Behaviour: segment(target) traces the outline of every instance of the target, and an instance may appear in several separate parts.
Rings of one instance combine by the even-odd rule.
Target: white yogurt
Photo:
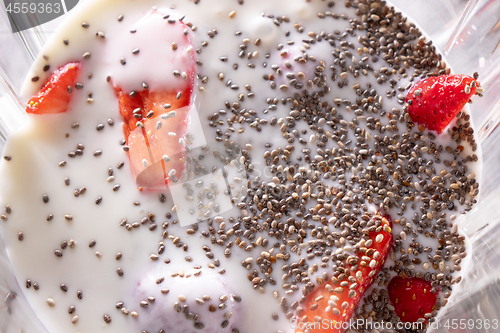
[[[234,1],[139,1],[97,0],[83,3],[72,12],[35,62],[29,76],[40,76],[39,83],[26,82],[24,92],[26,97],[33,96],[50,74],[41,70],[49,62],[52,70],[72,61],[81,61],[83,66],[78,81],[85,87],[75,92],[67,113],[34,117],[21,129],[10,135],[3,154],[13,158],[0,164],[1,204],[13,206],[7,222],[2,222],[2,234],[19,283],[25,286],[27,278],[39,284],[39,290],[25,289],[25,296],[49,332],[156,332],[161,329],[180,333],[196,331],[193,318],[184,319],[184,312],[176,313],[174,303],[186,304],[205,326],[198,331],[209,332],[294,332],[280,306],[280,299],[286,295],[288,305],[302,297],[302,291],[281,287],[288,282],[278,261],[271,275],[277,284],[254,289],[247,275],[259,267],[255,262],[249,271],[240,262],[255,260],[263,250],[276,254],[275,239],[248,252],[233,245],[230,258],[224,257],[225,249],[200,234],[209,227],[206,218],[214,218],[213,228],[229,230],[232,224],[229,219],[253,214],[230,206],[230,197],[237,203],[245,193],[245,173],[241,169],[244,158],[238,157],[227,167],[213,156],[213,148],[224,154],[224,147],[214,141],[215,132],[206,119],[225,107],[226,100],[233,104],[243,94],[242,107],[269,121],[289,116],[290,104],[284,105],[280,101],[301,90],[278,88],[289,83],[288,73],[294,73],[305,90],[321,60],[328,61],[326,71],[333,64],[332,49],[327,41],[304,44],[308,31],[342,34],[351,25],[343,17],[318,19],[317,13],[328,11],[353,17],[355,11],[338,2],[330,9],[325,2],[251,0],[241,6]],[[187,172],[194,198],[214,181],[216,186],[205,193],[216,193],[217,199],[204,198],[203,208],[188,221],[191,207],[185,209],[179,223],[172,207],[179,209],[188,192],[181,184],[165,190],[140,191],[134,183],[127,156],[119,142],[124,139],[116,96],[108,77],[125,91],[140,90],[145,81],[151,90],[187,88],[187,81],[171,73],[184,65],[183,55],[193,51],[181,42],[183,30],[180,25],[157,19],[161,14],[190,23],[194,49],[202,49],[194,56],[199,62],[193,104],[197,107],[202,130],[192,134],[204,137],[210,146],[204,162],[208,169],[225,167],[228,179],[203,178],[205,184],[196,188],[197,176],[192,168]],[[262,132],[257,132],[245,124],[234,123],[231,139],[243,146],[252,145],[250,152],[255,170],[250,176],[260,175],[262,181],[271,182],[274,178],[263,157],[267,142],[272,144],[271,150],[288,145],[280,130],[281,125],[261,124]],[[335,99],[357,99],[354,83],[365,89],[374,78],[371,72],[355,79],[349,72],[349,84],[340,90],[327,74],[327,83],[331,88],[325,98],[347,122],[360,117],[343,105],[334,105]],[[305,167],[307,162],[295,160],[305,148],[311,149],[313,158],[319,136],[303,122],[297,122],[296,131],[307,130],[306,144],[296,144],[289,160]],[[402,107],[396,97],[388,98],[389,84],[379,85],[374,82],[384,111]],[[293,59],[305,53],[318,59],[301,65]],[[307,244],[291,255],[289,264],[306,255]],[[83,156],[67,157],[80,142],[85,146]],[[345,59],[349,65],[366,56],[357,54],[357,46],[349,51],[355,59]],[[277,76],[275,90],[261,77],[271,74]],[[436,241],[420,236],[416,240],[425,246],[437,246]],[[436,140],[436,144],[453,145],[445,132]],[[321,269],[309,272],[311,281],[332,269]],[[187,229],[202,219],[195,235],[187,235]],[[410,224],[414,211],[409,205],[404,215]],[[480,163],[469,163],[469,169],[479,175]],[[212,313],[209,307],[227,303],[227,307]],[[366,141],[372,146],[377,130],[367,130],[372,136]],[[401,78],[394,88],[408,85],[408,78]],[[338,180],[323,180],[330,187],[339,187]],[[168,235],[164,240],[162,225],[168,219]],[[375,67],[391,67],[380,57]],[[275,22],[276,16],[288,16],[289,22]],[[343,148],[330,139],[326,148]],[[400,218],[395,207],[389,212],[393,219]],[[346,179],[359,171],[346,168]],[[74,190],[86,187],[85,193],[75,197]],[[308,265],[321,264],[321,257],[315,257]],[[209,246],[214,258],[207,257],[204,245]],[[188,246],[187,252],[176,246],[179,241]],[[445,165],[435,163],[436,173],[441,172]],[[233,114],[228,110],[219,119],[231,118]],[[240,45],[244,45],[245,57],[239,58]],[[90,60],[81,59],[84,52],[91,52]],[[409,235],[403,243],[405,249],[412,240]],[[55,306],[47,306],[47,298],[54,299]],[[173,52],[173,41],[183,46]],[[159,193],[165,194],[166,202],[159,202]],[[75,244],[61,250],[64,241]],[[283,73],[277,74],[272,65],[278,65]],[[226,180],[232,193],[224,193]],[[103,315],[111,316],[111,323],[104,322]],[[49,196],[48,204],[41,201],[44,194]],[[405,123],[398,123],[400,132],[405,130]],[[97,124],[104,124],[104,130],[96,131]],[[96,32],[104,32],[105,38],[96,37]],[[450,158],[451,154],[443,153],[440,159]],[[59,287],[63,283],[68,287],[66,293]],[[68,314],[69,306],[75,306],[75,312]],[[403,229],[394,226],[395,236]],[[53,254],[56,249],[62,253],[61,258]],[[23,241],[18,240],[18,232],[23,232]],[[346,40],[357,44],[356,36]],[[193,146],[193,151],[201,153],[200,147]],[[97,197],[102,197],[101,204],[94,203]],[[89,28],[83,28],[81,22],[88,22]],[[184,277],[201,271],[199,276]],[[471,148],[465,145],[464,156]],[[304,27],[305,33],[298,32],[300,26]],[[347,139],[356,140],[351,132]],[[277,97],[279,102],[266,102]],[[98,149],[103,155],[93,156]],[[419,265],[414,270],[425,272]],[[61,41],[68,38],[69,46]],[[387,116],[380,120],[387,124]],[[362,165],[368,167],[369,158]],[[378,205],[367,205],[375,210]],[[113,118],[114,126],[107,124]],[[309,202],[307,208],[317,205]]]

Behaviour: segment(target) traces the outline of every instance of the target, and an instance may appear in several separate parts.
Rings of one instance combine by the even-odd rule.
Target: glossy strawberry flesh
[[[418,82],[411,87],[407,95],[406,100],[408,104],[408,111],[413,122],[419,124],[424,125],[427,129],[435,131],[442,132],[469,101],[472,96],[476,94],[477,82],[474,78],[466,75],[456,74],[458,75],[445,75],[427,78]]]
[[[418,319],[423,318],[425,314],[434,311],[437,299],[437,293],[432,293],[431,291],[432,287],[430,281],[418,278],[405,278],[397,276],[390,281],[388,288],[389,298],[392,304],[395,308],[395,311],[403,322],[417,322]]]
[[[117,94],[119,99],[120,112],[125,121],[123,128],[126,141],[128,146],[132,172],[138,186],[147,189],[164,188],[173,177],[180,178],[185,168],[185,145],[180,145],[179,140],[185,137],[189,124],[189,113],[192,90],[182,93],[183,97],[176,99],[177,92],[151,92],[146,90],[139,93],[134,97],[130,97],[130,95],[118,90]],[[172,105],[168,109],[164,108],[165,103]],[[141,118],[136,118],[133,114],[139,114]],[[138,128],[138,123],[144,124]],[[176,170],[173,175],[171,170]],[[161,115],[172,115],[167,117]],[[162,127],[158,126],[159,121]]]
[[[309,333],[324,333],[329,332],[342,333],[342,329],[333,329],[337,327],[342,327],[341,323],[349,321],[365,293],[383,267],[393,243],[392,228],[392,223],[389,217],[378,214],[371,219],[380,221],[379,231],[375,230],[368,234],[369,239],[362,243],[359,252],[353,257],[354,261],[347,259],[344,266],[345,270],[342,274],[335,276],[330,280],[317,287],[308,295],[303,307],[305,311],[300,314],[300,322],[295,332],[303,332],[307,329]],[[341,282],[348,282],[349,287],[340,287]]]
[[[54,72],[37,94],[30,99],[26,107],[26,112],[33,114],[47,114],[62,113],[67,111],[71,98],[81,65],[77,62],[72,62],[61,67]]]
[[[180,178],[185,170],[185,144],[182,143],[189,127],[190,120],[191,102],[193,94],[195,67],[194,51],[178,51],[168,55],[178,63],[182,64],[183,68],[176,68],[183,73],[183,77],[172,77],[167,80],[181,80],[182,91],[177,90],[169,81],[164,84],[165,88],[158,84],[152,89],[145,89],[132,93],[124,90],[118,85],[113,86],[118,100],[120,113],[124,121],[123,129],[125,138],[129,151],[132,173],[137,185],[142,189],[156,189],[165,188],[170,181]],[[182,34],[176,42],[179,49],[187,50],[191,44],[189,35]],[[145,24],[159,18],[165,21],[158,12],[151,12],[141,21]],[[178,21],[166,26],[179,32],[179,24],[182,32],[187,27],[183,22]]]
[[[153,111],[155,117],[190,105],[192,94],[192,84],[189,89],[181,93],[181,97],[177,99],[178,91],[156,91],[144,90],[137,93],[135,97],[131,97],[130,94],[123,91],[119,87],[115,87],[115,93],[118,98],[120,115],[124,118],[124,130],[129,131],[124,133],[126,138],[129,132],[133,131],[137,126],[138,121],[144,123],[150,120],[147,116],[149,111]],[[139,109],[141,110],[137,112],[141,117],[138,119],[133,111]],[[166,108],[163,106],[170,103],[170,107]],[[172,124],[171,128],[175,129],[175,124]]]

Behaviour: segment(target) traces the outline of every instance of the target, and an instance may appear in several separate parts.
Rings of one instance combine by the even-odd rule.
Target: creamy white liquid
[[[49,332],[157,332],[161,327],[167,332],[230,332],[234,327],[244,333],[293,331],[278,302],[285,294],[280,263],[276,265],[272,275],[277,281],[276,286],[266,285],[262,292],[253,289],[246,275],[258,266],[249,271],[242,267],[241,261],[272,249],[276,239],[247,253],[234,245],[229,260],[224,257],[224,248],[213,244],[199,232],[208,229],[207,221],[199,223],[199,231],[194,235],[186,235],[187,225],[197,222],[198,214],[186,223],[185,192],[181,185],[172,186],[171,190],[139,191],[132,176],[127,155],[120,144],[123,134],[117,100],[111,83],[106,82],[107,75],[125,91],[142,90],[141,83],[146,82],[151,90],[175,87],[181,91],[186,85],[185,81],[171,73],[183,66],[183,60],[172,51],[171,44],[182,31],[177,23],[172,29],[164,20],[140,21],[155,6],[160,12],[196,25],[196,31],[189,30],[195,48],[201,48],[202,52],[194,56],[203,64],[196,68],[201,78],[208,77],[207,84],[196,80],[194,104],[197,108],[203,133],[193,133],[196,138],[203,136],[210,145],[214,140],[214,129],[209,127],[207,117],[224,108],[224,101],[234,102],[240,93],[245,95],[245,108],[255,110],[261,119],[283,118],[289,115],[289,105],[276,104],[276,110],[270,110],[266,99],[293,96],[291,86],[288,91],[271,90],[262,75],[274,73],[270,66],[277,64],[284,72],[275,80],[278,87],[288,82],[285,61],[292,63],[291,72],[305,73],[304,86],[321,60],[332,61],[332,49],[327,42],[313,44],[306,54],[319,60],[301,65],[292,60],[300,54],[307,31],[343,31],[350,26],[347,19],[317,18],[317,13],[327,10],[352,17],[355,11],[339,3],[328,9],[323,1],[253,0],[240,7],[235,0],[193,2],[180,0],[160,1],[86,1],[72,12],[35,62],[29,76],[40,76],[39,83],[26,82],[25,97],[35,94],[53,70],[71,61],[81,61],[83,66],[78,80],[85,88],[74,92],[70,108],[65,114],[34,116],[23,128],[10,135],[4,153],[13,159],[0,163],[0,204],[12,206],[12,212],[1,225],[9,256],[21,286],[28,279],[41,285],[39,290],[25,289],[25,296]],[[252,163],[263,181],[271,182],[272,176],[263,159],[266,143],[272,143],[270,150],[287,144],[278,126],[263,125],[260,134],[246,124],[234,124],[234,129],[245,128],[242,134],[233,133],[231,139],[243,146],[252,144]],[[224,193],[225,179],[204,178],[204,187],[216,180],[221,209],[219,214],[211,209],[209,217],[224,216],[227,230],[230,226],[229,217],[239,217],[241,210],[231,207]],[[349,85],[340,90],[334,82],[327,98],[332,105],[335,98],[356,100],[352,84],[359,83],[363,87],[375,78],[370,74],[354,79],[351,74]],[[193,322],[173,310],[180,294],[185,296],[192,312],[199,314],[205,326],[203,330],[195,330]],[[241,184],[232,175],[238,175],[239,158],[226,168],[232,197],[242,197]],[[150,221],[129,231],[119,223],[125,218],[129,224],[139,221],[153,212],[156,230],[148,231]],[[395,98],[385,98],[385,91],[390,89],[375,83],[374,87],[382,97],[383,110],[402,107]],[[261,13],[290,16],[290,22],[279,27]],[[220,267],[211,268],[202,245],[207,245],[220,262]],[[295,163],[303,148],[316,149],[315,143],[297,146],[290,159]],[[209,151],[205,164],[208,168],[224,166]],[[247,43],[246,53],[257,51],[252,59],[238,57],[239,45]],[[172,213],[167,230],[171,238],[162,239],[162,227],[166,213]],[[66,156],[80,143],[85,144],[84,155],[73,158]],[[340,105],[337,109],[347,122],[357,116]],[[436,241],[421,236],[416,240],[425,246],[437,246]],[[190,248],[186,252],[172,244],[176,236]],[[163,241],[165,249],[157,261],[149,259],[157,250]],[[446,146],[452,143],[445,131],[436,141]],[[207,307],[226,302],[227,308],[211,313]],[[287,296],[288,304],[302,295],[299,289]],[[180,222],[171,208],[175,205],[185,213]],[[114,306],[121,301],[130,313],[126,316]],[[220,326],[229,310],[233,313],[226,328]],[[479,175],[480,163],[469,164],[469,170]],[[75,240],[75,247],[60,248],[61,242]],[[332,269],[321,269],[310,276],[312,281],[323,273]],[[86,192],[78,197],[73,196],[74,190],[86,187]],[[192,189],[199,179],[187,173]],[[308,129],[306,122],[297,122],[296,130]],[[296,32],[295,22],[305,27],[303,35]],[[409,206],[404,216],[410,221],[414,212]],[[167,195],[166,203],[158,201],[159,192]],[[227,86],[228,79],[240,88],[236,91]],[[202,304],[195,303],[204,295],[212,296]],[[144,309],[139,302],[155,297]],[[218,33],[212,39],[206,34],[216,28]],[[106,313],[113,321],[109,325],[102,319]],[[41,71],[46,62],[52,66],[49,72]],[[47,306],[47,297],[56,301],[53,307]],[[91,52],[90,60],[81,59],[85,52]],[[433,164],[438,174],[445,165]],[[41,200],[45,193],[51,198],[47,204]],[[72,315],[67,313],[71,304],[77,309]],[[94,34],[100,31],[106,33],[104,40]],[[402,227],[394,226],[394,235],[399,235]],[[63,257],[53,255],[56,248],[62,251]],[[248,98],[247,83],[255,97]],[[92,93],[93,103],[87,103],[88,92]],[[112,168],[114,179],[109,180],[108,168]],[[196,271],[203,272],[198,276],[184,277]],[[96,131],[97,124],[105,124],[104,130]],[[60,290],[60,283],[66,284],[68,292]],[[221,302],[218,297],[228,295],[228,301]],[[102,156],[93,156],[95,150],[102,150]],[[233,301],[234,295],[241,296],[242,302]],[[24,240],[18,241],[18,232],[23,232]],[[81,300],[77,298],[77,290],[84,292]],[[64,219],[67,214],[74,216],[71,222]],[[131,311],[139,313],[137,319],[130,316]],[[279,315],[278,321],[271,318],[272,312]],[[114,119],[114,127],[107,124],[109,118]],[[70,177],[70,186],[65,185],[64,178]],[[103,201],[97,206],[95,201],[100,195]],[[128,62],[125,66],[119,64],[122,57]],[[120,170],[116,166],[122,161],[126,164]],[[310,264],[322,262],[317,256]],[[123,276],[118,276],[117,268],[123,269]],[[67,47],[61,41],[66,38],[70,41]],[[118,191],[112,191],[115,184],[121,185]],[[262,41],[258,47],[254,42],[258,37]],[[131,52],[136,48],[141,50],[136,56]],[[385,62],[380,58],[377,66],[382,67]],[[116,18],[122,13],[124,17],[120,23]],[[283,50],[277,51],[277,44],[283,44]],[[80,123],[77,129],[71,128],[74,122]],[[117,253],[123,254],[120,260],[114,259]],[[95,246],[89,247],[90,240],[96,240]],[[84,21],[89,24],[89,28],[81,28]],[[397,83],[405,88],[409,81]],[[68,161],[64,167],[59,166],[60,161]],[[49,214],[54,214],[51,222],[46,219]],[[200,46],[203,41],[208,41],[208,47]],[[346,178],[355,172],[346,170]],[[390,214],[396,219],[396,207]],[[352,49],[353,57],[362,58]],[[219,73],[224,73],[224,79],[219,81]],[[300,257],[293,253],[290,261]],[[171,275],[180,271],[183,277]],[[330,180],[330,187],[339,184]],[[441,153],[442,161],[449,155]],[[71,323],[76,314],[79,321]],[[272,297],[275,289],[280,296]],[[465,155],[471,148],[465,145]],[[405,244],[412,242],[409,235]],[[170,289],[163,295],[161,289]]]

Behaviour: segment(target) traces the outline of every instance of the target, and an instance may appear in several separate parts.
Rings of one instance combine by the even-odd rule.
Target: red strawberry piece
[[[194,54],[190,36],[183,33],[175,40],[179,51],[166,55],[181,61],[183,68],[176,68],[183,73],[184,78],[180,77],[167,78],[170,80],[182,80],[182,89],[170,84],[165,84],[166,88],[159,86],[155,88],[147,88],[132,94],[123,90],[120,86],[115,86],[115,92],[118,99],[120,113],[124,120],[123,131],[129,150],[129,156],[132,172],[137,185],[142,189],[156,189],[165,188],[170,180],[180,179],[185,169],[185,138],[190,121],[191,102],[194,88],[195,64]],[[166,26],[182,25],[182,30],[175,26],[175,31],[184,31],[187,27],[182,21]],[[148,19],[145,24],[156,17],[163,18],[157,13],[148,13]],[[180,51],[180,49],[189,51]],[[169,61],[168,57],[165,61]]]
[[[120,112],[125,121],[123,127],[124,133],[129,150],[129,156],[132,172],[138,186],[147,189],[164,188],[173,176],[180,178],[185,168],[185,147],[179,143],[179,139],[183,139],[187,131],[189,123],[189,108],[192,92],[192,87],[181,94],[181,98],[177,99],[177,91],[167,91],[153,92],[145,90],[132,97],[120,90],[115,90],[118,96]],[[163,108],[166,103],[172,106],[167,109]],[[137,128],[138,123],[144,124]],[[161,128],[157,123],[161,122]],[[134,114],[140,115],[135,118]]]
[[[404,278],[396,275],[390,282],[388,288],[389,299],[395,308],[395,311],[403,322],[417,322],[418,319],[423,318],[425,314],[434,311],[437,299],[437,294],[431,292],[432,287],[431,282],[418,278]]]
[[[418,82],[411,87],[406,98],[409,113],[413,122],[419,124],[423,125],[430,130],[436,131],[440,134],[453,119],[463,108],[476,93],[476,89],[480,84],[472,77],[460,74],[454,75],[450,75],[432,76]]]
[[[61,113],[67,111],[69,103],[71,99],[71,92],[75,84],[81,65],[77,62],[73,63],[69,63],[61,67],[54,72],[37,94],[30,99],[26,107],[26,113],[39,114]]]
[[[349,321],[365,293],[383,267],[393,243],[392,223],[389,217],[378,214],[371,217],[372,222],[375,222],[376,230],[368,233],[369,238],[360,242],[360,251],[346,259],[343,273],[336,272],[330,280],[324,282],[307,295],[306,301],[303,305],[305,310],[301,313],[297,325],[296,333],[308,331],[310,333],[343,333],[342,323]],[[346,281],[348,286],[340,286],[344,284]]]

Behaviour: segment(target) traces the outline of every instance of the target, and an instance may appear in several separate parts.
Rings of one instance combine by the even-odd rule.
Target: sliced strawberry
[[[192,88],[181,94],[181,98],[177,99],[177,92],[152,92],[145,90],[132,97],[117,89],[120,111],[125,121],[123,128],[127,144],[129,148],[129,156],[133,175],[136,180],[137,185],[145,189],[155,189],[166,185],[173,176],[180,178],[185,168],[185,146],[179,143],[180,139],[184,140],[189,124],[189,116]],[[164,104],[171,104],[169,108],[165,110]],[[136,118],[133,114],[139,114],[141,118]],[[140,121],[143,127],[136,127]]]
[[[472,77],[465,75],[458,74],[456,75],[446,75],[429,77],[414,84],[410,89],[406,98],[409,113],[413,122],[424,125],[428,129],[436,131],[440,134],[453,119],[457,115],[476,92],[479,83]]]
[[[129,150],[129,156],[132,172],[138,186],[145,189],[164,188],[170,180],[174,180],[180,178],[185,169],[185,136],[189,127],[192,95],[194,87],[195,65],[194,53],[187,27],[182,21],[167,22],[164,16],[158,12],[152,11],[139,21],[142,28],[146,29],[145,25],[161,22],[161,26],[171,30],[171,34],[162,35],[160,42],[168,46],[168,52],[161,48],[157,49],[162,53],[164,61],[176,62],[179,75],[170,77],[163,84],[155,79],[155,86],[131,93],[120,88],[120,82],[114,82],[116,95],[118,99],[120,113],[124,120],[123,131]],[[171,80],[181,80],[176,83],[172,84]],[[143,56],[141,52],[137,57]]]
[[[419,278],[404,278],[396,275],[390,282],[388,288],[389,299],[395,308],[395,311],[403,322],[417,322],[418,319],[423,318],[425,314],[434,311],[437,299],[437,294],[431,292],[432,287],[430,282]]]
[[[376,230],[368,233],[369,240],[360,241],[360,251],[355,255],[348,258],[344,265],[344,273],[337,274],[328,282],[317,287],[309,294],[303,306],[305,310],[300,315],[300,322],[295,332],[324,333],[329,332],[341,333],[344,329],[335,329],[343,326],[342,323],[349,321],[365,292],[373,282],[375,277],[383,267],[393,243],[393,237],[391,227],[392,223],[389,217],[377,214],[372,217],[372,221],[375,222]],[[346,282],[348,286],[340,286]]]
[[[145,90],[138,92],[136,96],[132,97],[127,93],[123,91],[120,87],[115,87],[115,92],[118,98],[120,113],[125,122],[124,126],[125,126],[124,130],[133,131],[137,126],[138,120],[143,123],[151,121],[147,116],[150,110],[154,112],[152,117],[156,117],[183,107],[190,105],[193,90],[193,83],[191,83],[186,91],[181,92],[181,96],[177,100],[178,91],[155,91]],[[177,124],[172,123],[168,128],[177,130],[176,125],[181,124],[181,121],[176,120]],[[133,111],[138,109],[140,109],[139,113],[142,117],[136,118]],[[167,104],[171,106],[167,109],[163,106]],[[125,137],[128,137],[128,132],[125,132]]]
[[[30,99],[26,107],[26,113],[38,114],[61,113],[66,111],[71,98],[71,94],[80,70],[80,64],[77,62],[73,63],[69,63],[61,67],[54,72],[37,94]]]

